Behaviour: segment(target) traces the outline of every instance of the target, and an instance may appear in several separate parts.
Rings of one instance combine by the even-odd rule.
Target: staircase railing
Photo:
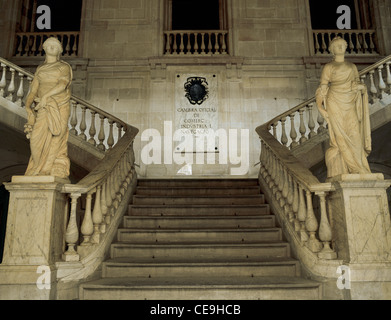
[[[69,123],[70,134],[75,136],[84,143],[94,146],[100,152],[104,152],[104,157],[96,167],[86,176],[76,184],[64,184],[62,191],[70,198],[70,208],[65,208],[67,224],[64,242],[66,247],[62,258],[67,262],[72,261],[81,261],[80,270],[84,275],[83,270],[87,266],[96,268],[102,260],[116,229],[116,225],[125,211],[137,180],[135,169],[133,142],[138,132],[137,128],[131,126],[117,118],[79,98],[71,96],[71,115]],[[33,79],[33,74],[0,57],[0,64],[2,71],[0,83],[0,96],[16,104],[16,108],[24,108],[24,102],[29,86]],[[98,116],[100,125],[96,128],[95,123]],[[76,277],[77,272],[73,271]]]
[[[297,252],[301,250],[298,255],[303,254],[302,247],[310,250],[311,259],[336,259],[338,254],[333,247],[333,237],[330,224],[333,218],[329,216],[327,200],[328,193],[334,189],[330,183],[321,183],[293,154],[291,150],[314,138],[326,129],[324,120],[318,113],[316,126],[314,119],[315,107],[315,96],[262,125],[256,129],[261,141],[261,147],[259,181],[266,191],[267,196],[281,223],[285,228]],[[391,76],[390,71],[391,57],[390,55],[377,63],[361,71],[360,75],[362,82],[366,83],[371,97],[371,104],[391,96]],[[286,128],[287,118],[291,124],[289,137]],[[304,121],[304,113],[307,113],[307,121]],[[314,202],[319,210],[315,212]]]

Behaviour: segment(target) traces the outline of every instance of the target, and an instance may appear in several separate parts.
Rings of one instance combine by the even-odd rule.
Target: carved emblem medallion
[[[184,86],[186,94],[186,96],[192,105],[197,105],[195,104],[201,105],[204,101],[208,99],[208,82],[207,84],[206,78],[200,77],[191,77],[187,79],[187,81]]]

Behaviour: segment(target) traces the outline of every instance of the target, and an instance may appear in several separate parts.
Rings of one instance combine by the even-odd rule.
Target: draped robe
[[[371,134],[368,103],[368,97],[367,90],[358,90],[359,78],[358,70],[354,64],[349,62],[343,62],[341,63],[333,62],[326,65],[323,70],[321,78],[321,84],[316,93],[318,99],[320,94],[328,116],[327,120],[330,138],[330,147],[326,152],[325,159],[329,178],[342,174],[360,174],[371,173],[367,159],[367,157],[371,151]]]
[[[54,63],[46,63],[38,67],[33,81],[38,81],[39,85],[38,89],[37,98],[39,99],[58,85],[60,81],[67,84],[65,90],[48,98],[46,106],[42,107],[36,112],[35,121],[31,134],[30,141],[31,157],[25,175],[29,176],[42,175],[56,176],[62,178],[68,178],[70,171],[70,161],[68,157],[67,146],[69,131],[68,126],[68,122],[70,114],[70,102],[71,93],[70,86],[72,78],[72,71],[70,65],[62,61],[58,61]]]

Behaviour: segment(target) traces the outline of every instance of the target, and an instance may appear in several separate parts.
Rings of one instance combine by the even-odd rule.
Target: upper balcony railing
[[[360,55],[365,54],[378,54],[378,48],[376,47],[375,36],[375,30],[352,30],[313,30],[314,52],[317,55],[327,55],[332,53],[328,49],[330,43],[334,37],[339,36],[346,40],[348,44],[347,53]]]
[[[15,50],[13,56],[19,57],[40,56],[44,56],[43,44],[47,38],[54,37],[58,39],[61,43],[64,49],[63,56],[73,57],[77,57],[79,52],[79,42],[80,32],[76,31],[72,31],[70,32],[52,32],[48,33],[36,32],[24,32],[16,33],[16,41]]]
[[[164,55],[168,56],[173,55],[221,55],[228,54],[228,31],[224,30],[203,30],[201,31],[187,30],[164,31]]]

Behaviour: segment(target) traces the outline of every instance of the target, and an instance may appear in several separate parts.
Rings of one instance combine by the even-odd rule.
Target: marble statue
[[[347,47],[347,42],[339,37],[335,37],[330,44],[330,51],[334,56],[334,60],[326,65],[323,69],[319,87],[316,92],[316,101],[319,111],[328,123],[328,127],[330,139],[330,146],[326,153],[325,158],[327,169],[327,177],[330,178],[343,174],[364,174],[371,173],[367,159],[371,151],[371,134],[368,103],[368,95],[366,87],[360,80],[359,74],[356,66],[352,63],[345,60],[345,54]]]
[[[44,63],[37,68],[34,78],[31,84],[29,93],[26,99],[26,108],[28,116],[27,124],[25,126],[25,133],[30,142],[31,155],[27,169],[25,173],[26,176],[54,176],[67,179],[70,172],[70,161],[68,157],[67,145],[69,132],[68,126],[68,122],[70,115],[70,103],[71,91],[70,87],[72,79],[72,70],[69,64],[59,59],[63,51],[61,43],[55,38],[48,38],[43,45],[46,57]]]

